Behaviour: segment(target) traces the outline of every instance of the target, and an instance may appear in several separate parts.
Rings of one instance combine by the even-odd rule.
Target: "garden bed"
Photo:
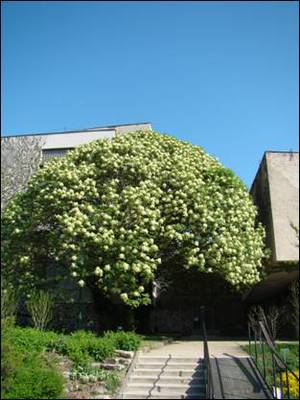
[[[4,322],[3,332],[4,336],[2,345],[1,368],[1,394],[3,399],[17,398],[22,399],[49,399],[60,398],[71,399],[114,398],[130,364],[135,350],[140,346],[141,337],[131,332],[108,332],[100,337],[90,332],[78,331],[68,335],[64,335],[49,331],[42,331],[32,328],[21,328],[13,325],[7,326]]]

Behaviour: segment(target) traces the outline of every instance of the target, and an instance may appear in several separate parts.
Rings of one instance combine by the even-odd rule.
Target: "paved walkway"
[[[187,337],[187,340],[176,340],[170,344],[166,344],[165,346],[155,349],[151,350],[146,354],[153,356],[157,355],[161,356],[170,354],[173,356],[195,356],[203,357],[203,342],[200,340],[189,340]],[[209,352],[211,357],[225,358],[229,357],[249,357],[248,353],[241,349],[241,345],[245,345],[249,342],[245,341],[209,341]]]

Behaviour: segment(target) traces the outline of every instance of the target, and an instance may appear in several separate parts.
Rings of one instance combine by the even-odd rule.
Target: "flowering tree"
[[[117,297],[132,308],[150,302],[150,296],[146,288],[164,268],[172,268],[172,264],[179,261],[183,268],[195,268],[202,272],[217,272],[236,289],[242,289],[258,282],[262,275],[262,259],[264,255],[264,233],[261,226],[255,227],[256,209],[244,185],[239,178],[198,147],[169,136],[150,131],[139,131],[114,138],[97,141],[81,146],[60,159],[53,160],[35,174],[29,183],[27,191],[19,195],[11,202],[2,219],[2,250],[5,275],[23,289],[43,283],[43,269],[46,263],[66,266],[70,276],[80,287],[94,285],[108,297]]]

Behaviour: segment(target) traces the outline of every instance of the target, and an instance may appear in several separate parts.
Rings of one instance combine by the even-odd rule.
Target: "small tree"
[[[52,312],[54,304],[52,297],[47,292],[41,291],[33,291],[27,303],[27,308],[30,314],[35,328],[42,330],[44,330],[52,318],[53,314]]]
[[[277,338],[278,334],[282,326],[283,322],[283,316],[285,315],[286,311],[286,307],[284,306],[279,307],[274,305],[270,307],[269,308],[267,312],[267,320],[270,332],[274,342]]]
[[[285,312],[285,307],[280,307],[273,305],[269,307],[266,312],[263,307],[259,305],[251,307],[248,315],[248,319],[250,324],[254,330],[258,333],[259,329],[258,321],[263,322],[267,329],[270,335],[273,342],[277,339],[278,332],[282,323],[282,318]]]

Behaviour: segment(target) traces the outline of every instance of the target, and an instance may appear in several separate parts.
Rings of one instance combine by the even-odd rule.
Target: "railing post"
[[[274,398],[277,399],[276,382],[276,373],[275,364],[274,355],[272,352],[272,368],[273,382]]]
[[[279,372],[280,376],[280,393],[282,399],[283,396],[283,384],[282,375],[282,371],[281,368]]]
[[[255,356],[256,364],[258,363],[257,358],[258,358],[257,355],[257,331],[255,327],[254,329],[254,342]]]
[[[287,393],[288,399],[290,399],[290,389],[289,382],[288,371],[286,367],[285,369],[286,373],[286,377]]]
[[[205,307],[201,305],[200,312],[202,325],[203,337],[203,349],[204,353],[205,375],[206,397],[208,399],[214,399],[214,389],[212,373],[209,354],[208,346],[206,329],[205,320]]]
[[[249,352],[250,356],[252,356],[251,341],[251,326],[249,322],[248,323],[248,336],[249,348]]]
[[[264,346],[264,342],[262,338],[262,332],[260,328],[260,340],[262,356],[263,366],[263,376],[265,380],[266,376],[266,368],[265,355]]]

